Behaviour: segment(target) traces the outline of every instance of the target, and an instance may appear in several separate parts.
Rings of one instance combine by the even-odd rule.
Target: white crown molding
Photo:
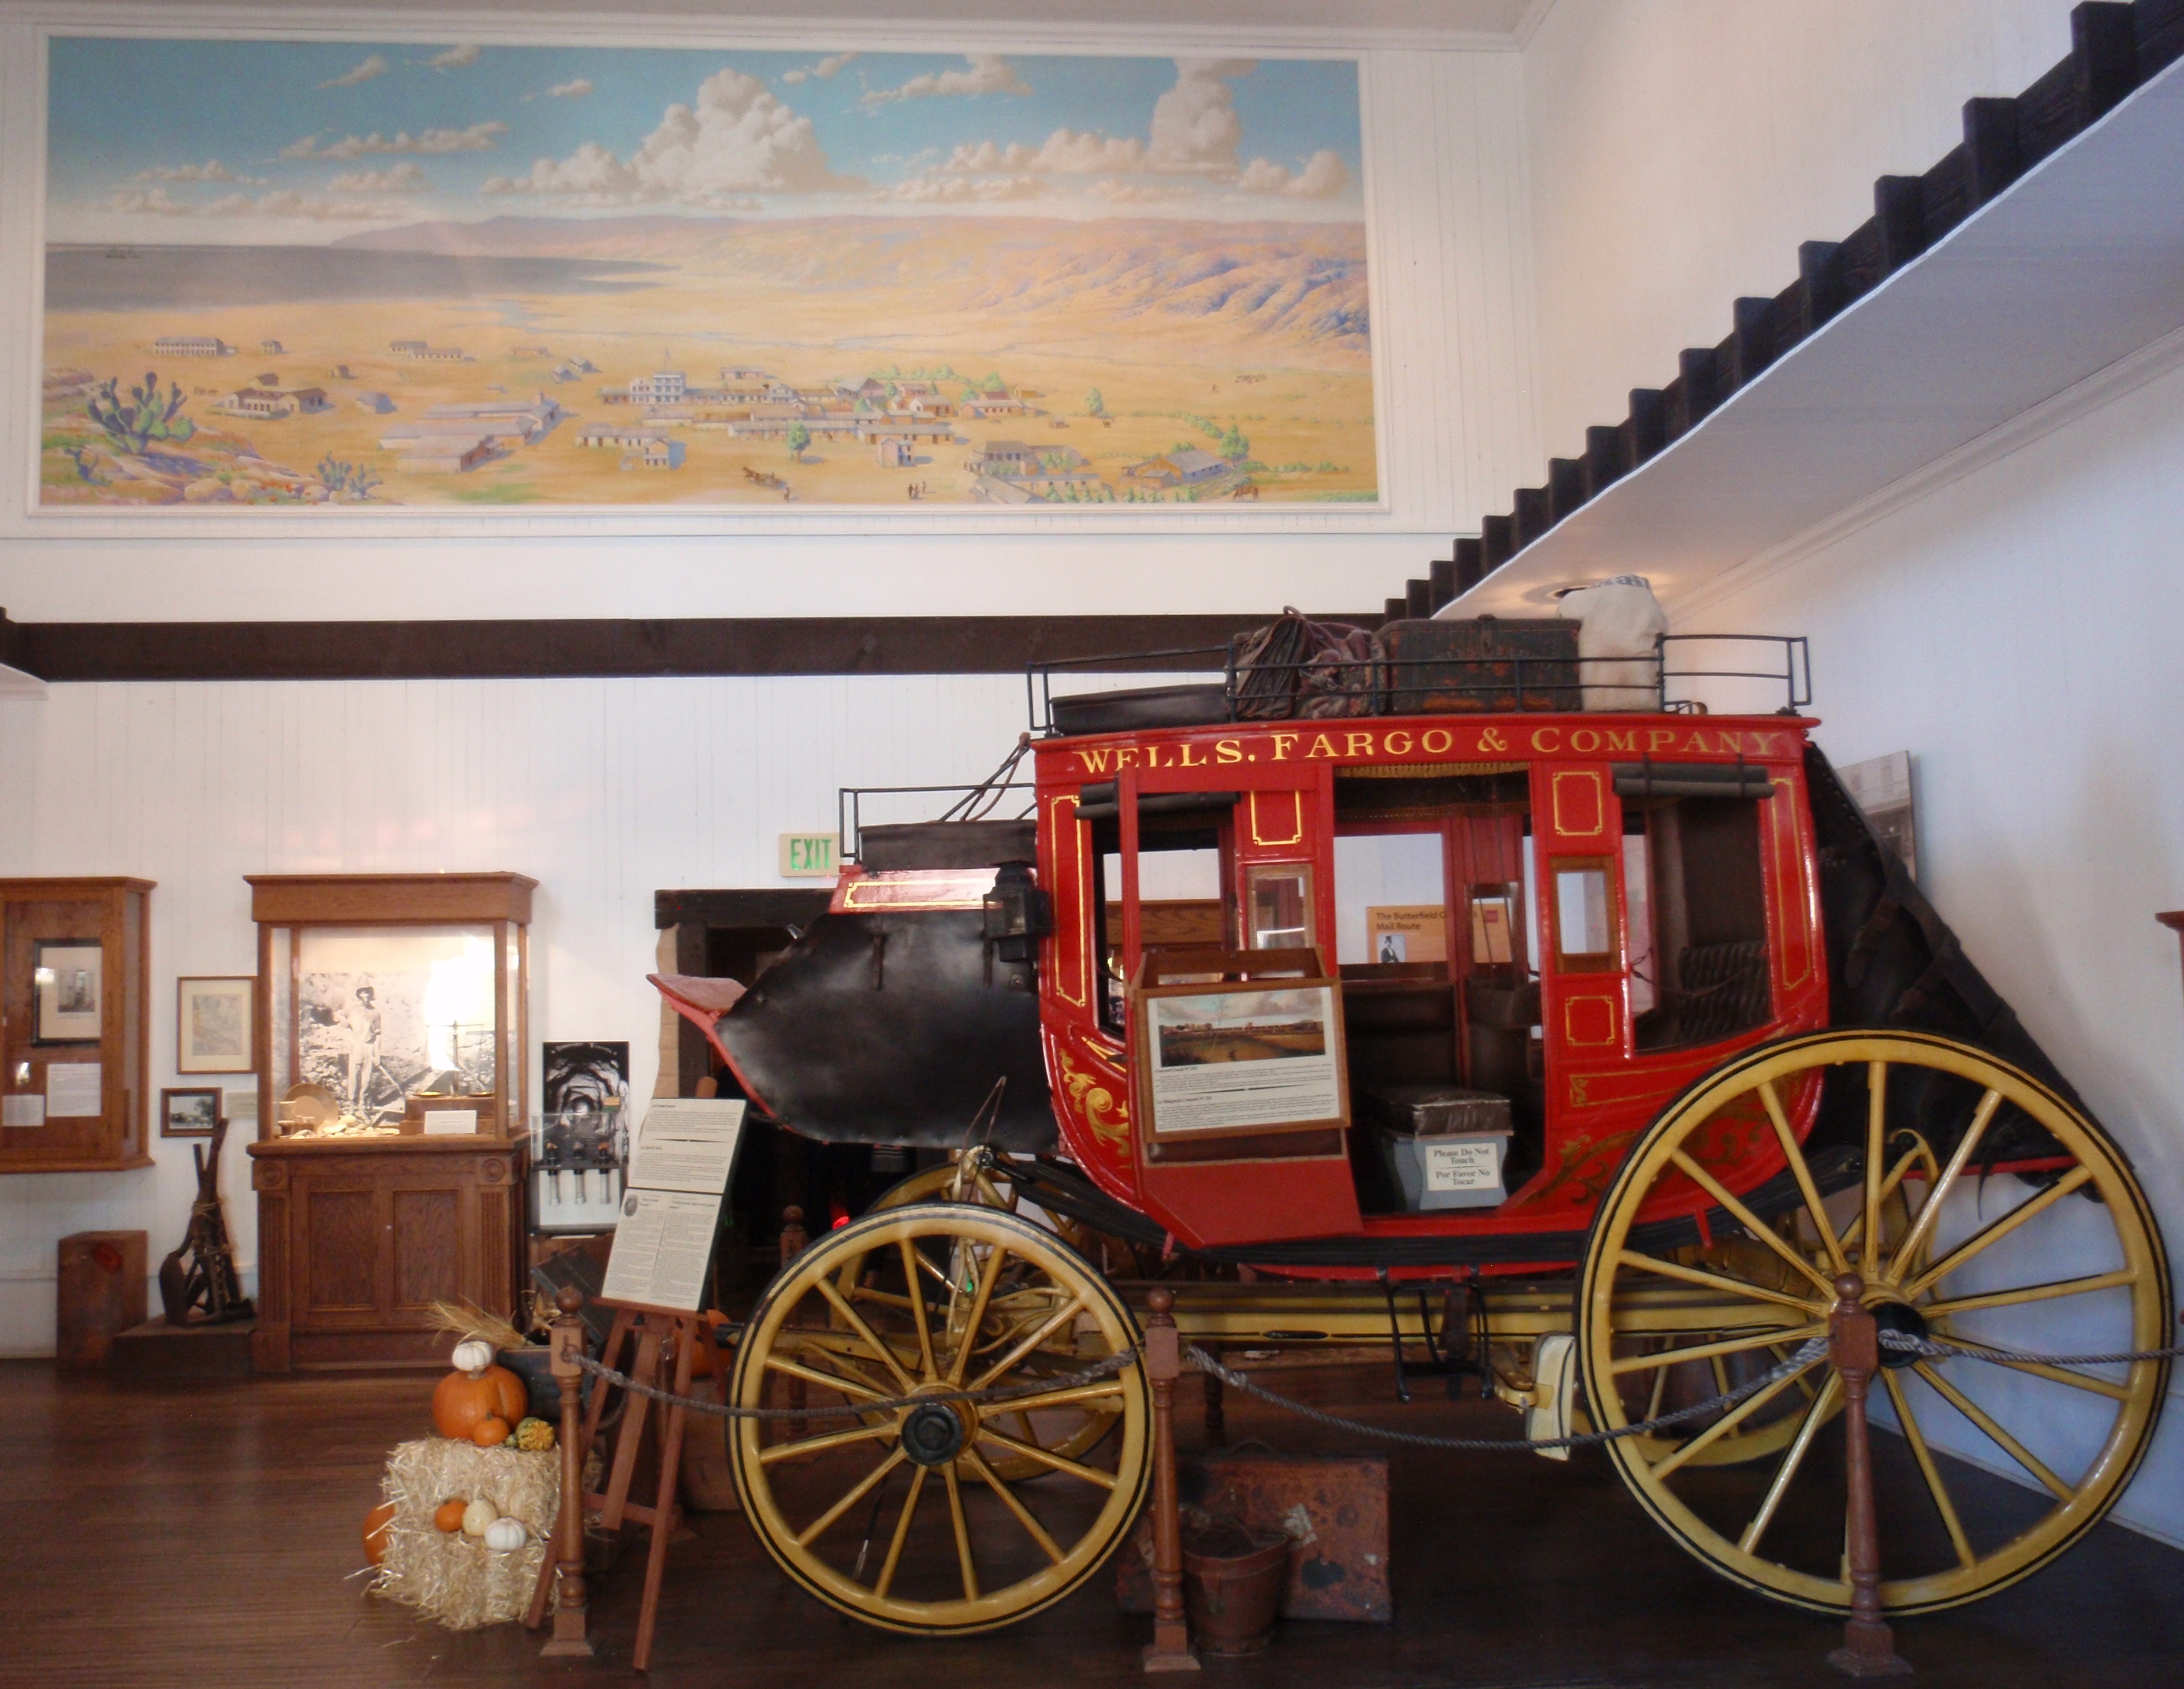
[[[33,675],[0,663],[0,701],[14,700],[44,700],[48,694],[46,683]]]
[[[2184,329],[2180,329],[2115,361],[1943,456],[1783,542],[1730,568],[1690,594],[1670,600],[1666,608],[1677,618],[1695,615],[1833,546],[1875,523],[2032,444],[2184,365]]]
[[[276,34],[284,39],[370,40],[404,43],[533,44],[710,47],[731,43],[749,47],[816,50],[841,47],[852,32],[861,50],[933,52],[988,47],[1140,56],[1200,45],[1273,55],[1373,51],[1514,53],[1518,42],[1511,33],[1468,29],[1429,30],[1362,25],[1213,25],[1184,21],[1131,25],[1123,40],[1112,23],[900,17],[697,15],[598,5],[578,14],[543,9],[527,14],[456,7],[422,15],[414,9],[353,5],[209,4],[187,8],[125,0],[0,0],[0,21],[59,32],[214,37]]]

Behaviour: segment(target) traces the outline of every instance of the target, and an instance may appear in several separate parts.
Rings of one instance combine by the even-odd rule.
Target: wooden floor
[[[541,1663],[536,1637],[514,1625],[451,1635],[361,1593],[359,1529],[389,1446],[423,1431],[429,1380],[386,1376],[154,1386],[57,1375],[44,1363],[0,1363],[1,1685],[166,1689],[168,1686],[586,1685],[640,1681],[627,1665],[641,1567],[632,1556],[594,1595],[595,1661]],[[1831,1628],[1718,1582],[1647,1523],[1597,1455],[1557,1465],[1529,1456],[1398,1452],[1393,1457],[1395,1624],[1388,1627],[1293,1624],[1256,1660],[1212,1664],[1197,1683],[1267,1689],[1455,1689],[1456,1685],[1534,1689],[1761,1689],[1844,1683],[1824,1664]],[[1134,1659],[1148,1621],[1117,1614],[1106,1577],[1058,1609],[1006,1633],[942,1644],[894,1637],[842,1619],[788,1587],[735,1515],[703,1515],[671,1562],[652,1684],[1042,1689],[1051,1684],[1141,1684]],[[2107,1525],[2055,1567],[1978,1606],[1902,1627],[1898,1642],[1926,1689],[2167,1686],[2184,1681],[2184,1555]],[[1430,1402],[1399,1408],[1384,1373],[1319,1374],[1311,1389],[1415,1429],[1509,1435],[1514,1419],[1497,1408]],[[1340,1446],[1231,1394],[1229,1434],[1299,1450]]]

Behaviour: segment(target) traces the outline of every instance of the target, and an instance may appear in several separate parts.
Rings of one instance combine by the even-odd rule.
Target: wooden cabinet
[[[0,1173],[124,1170],[148,1167],[148,1003],[145,961],[147,902],[154,883],[134,878],[0,879]]]
[[[446,1338],[432,1327],[431,1303],[470,1302],[491,1313],[511,1318],[524,1279],[526,1140],[477,1136],[309,1140],[269,1140],[249,1146],[259,1208],[259,1311],[252,1356],[256,1371],[444,1364]]]

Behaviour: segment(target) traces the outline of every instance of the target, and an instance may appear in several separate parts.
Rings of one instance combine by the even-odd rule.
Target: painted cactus
[[[153,446],[177,446],[189,440],[195,432],[194,422],[180,414],[186,399],[177,382],[171,384],[170,394],[162,399],[155,372],[148,372],[142,386],[131,387],[126,402],[118,397],[118,377],[109,378],[87,404],[87,413],[119,450],[140,456]]]

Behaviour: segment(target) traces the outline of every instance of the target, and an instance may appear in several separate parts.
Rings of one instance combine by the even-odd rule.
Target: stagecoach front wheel
[[[881,1210],[816,1240],[770,1287],[746,1328],[730,1391],[737,1405],[838,1409],[821,1418],[731,1422],[731,1463],[747,1516],[775,1561],[802,1587],[838,1609],[886,1629],[933,1635],[973,1633],[1021,1619],[1062,1599],[1099,1569],[1135,1516],[1149,1476],[1149,1391],[1134,1362],[1088,1380],[1072,1378],[1132,1348],[1138,1333],[1128,1309],[1105,1280],[1053,1234],[1009,1212],[969,1204],[933,1203]],[[1031,1391],[996,1402],[951,1402],[948,1391]],[[890,1408],[865,1405],[903,1397],[933,1397]]]
[[[1825,1332],[1835,1274],[1857,1271],[1883,1330],[2022,1353],[2086,1354],[2157,1349],[2170,1342],[2170,1291],[2159,1233],[2127,1161],[2098,1125],[2037,1080],[1970,1045],[1925,1033],[1835,1031],[1760,1045],[1693,1085],[1639,1139],[1603,1199],[1585,1258],[1578,1304],[1580,1359],[1592,1424],[1613,1429],[1662,1411],[1664,1377],[1730,1363],[1738,1380],[1769,1372]],[[1871,1408],[1885,1606],[1899,1615],[1950,1607],[1992,1593],[2048,1564],[2099,1521],[2126,1486],[2149,1444],[2170,1372],[2166,1360],[2058,1365],[1885,1352]],[[1791,1604],[1830,1613],[1849,1609],[1839,1380],[1825,1357],[1795,1368],[1730,1410],[1607,1446],[1632,1493],[1685,1549],[1730,1580]],[[1822,1097],[1833,1153],[1797,1142],[1800,1112]],[[1721,1449],[1763,1426],[1766,1458],[1724,1462]],[[1774,1175],[1751,1189],[1755,1153],[1775,1162]]]

